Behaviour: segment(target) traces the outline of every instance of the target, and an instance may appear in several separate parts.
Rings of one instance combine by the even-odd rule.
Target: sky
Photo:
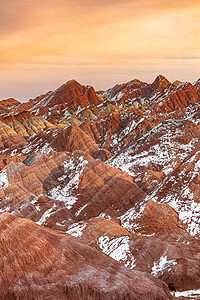
[[[157,75],[162,74],[171,81],[177,80],[195,82],[200,76],[200,0],[194,0],[73,0],[0,0],[0,99],[5,99],[11,97],[24,101],[51,90],[55,89],[65,82],[73,78],[83,84],[89,84],[94,86],[96,90],[105,90],[117,83],[126,82],[135,78],[151,83]]]

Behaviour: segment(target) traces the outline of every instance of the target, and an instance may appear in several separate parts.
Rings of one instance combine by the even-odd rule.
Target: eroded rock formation
[[[200,163],[200,103],[199,80],[194,83],[176,81],[172,83],[160,75],[150,84],[136,79],[127,83],[119,84],[106,91],[95,92],[92,86],[84,86],[74,80],[70,80],[57,89],[23,103],[11,98],[0,102],[0,219],[1,263],[0,298],[5,299],[138,299],[172,299],[170,292],[194,290],[198,293],[200,286],[199,274],[200,264]]]
[[[128,270],[107,256],[93,249],[70,236],[59,233],[35,224],[29,220],[19,218],[7,213],[0,214],[1,262],[1,277],[0,282],[2,299],[47,299],[51,298],[56,299],[124,299],[128,298],[133,299],[164,299],[172,299],[166,285],[153,277],[141,272]]]

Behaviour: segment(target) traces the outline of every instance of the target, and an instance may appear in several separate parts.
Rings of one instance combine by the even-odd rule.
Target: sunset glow
[[[92,84],[97,89],[107,89],[116,83],[138,78],[145,81],[152,82],[157,75],[161,73],[172,81],[176,79],[193,81],[198,79],[200,68],[200,2],[191,0],[184,1],[142,0],[128,0],[124,1],[104,0],[46,0],[42,1],[36,0],[0,0],[0,98],[14,97],[23,101],[54,88],[73,77],[84,84]]]

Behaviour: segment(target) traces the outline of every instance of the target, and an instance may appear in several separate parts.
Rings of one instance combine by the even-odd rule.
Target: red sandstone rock
[[[87,153],[91,153],[99,149],[99,148],[95,142],[95,141],[90,138],[90,136],[89,136],[76,125],[72,125],[66,129],[64,129],[58,133],[57,137],[52,141],[51,146],[57,151],[65,151],[72,152],[76,150],[81,150],[86,152]]]
[[[104,97],[108,98],[113,102],[118,104],[120,103],[124,105],[135,105],[140,108],[144,111],[148,109],[152,110],[152,114],[161,113],[168,113],[178,109],[186,107],[192,104],[198,103],[200,96],[198,90],[198,81],[193,85],[189,83],[175,83],[171,84],[166,78],[161,75],[159,75],[152,84],[141,83],[141,81],[139,86],[132,85],[132,82],[129,82],[120,86],[120,88],[117,86],[110,90],[105,93]]]
[[[51,229],[72,234],[78,236],[90,245],[114,258],[129,268],[150,273],[166,282],[171,289],[178,290],[199,289],[199,218],[200,189],[199,168],[199,126],[200,122],[198,80],[195,84],[177,82],[171,83],[162,76],[158,76],[151,85],[135,79],[127,84],[118,85],[104,93],[96,94],[93,88],[83,86],[73,80],[65,84],[54,92],[50,92],[22,104],[10,100],[2,104],[1,129],[2,149],[0,155],[0,210],[10,212],[18,216],[28,218]],[[83,299],[88,299],[88,285],[82,280]],[[75,288],[70,288],[69,297],[81,299]],[[41,291],[42,298],[49,297],[48,292],[53,291],[50,287]],[[98,297],[106,298],[108,294],[102,293],[102,285],[98,291]],[[110,296],[120,298],[117,294],[110,292]],[[25,277],[30,275],[26,269],[24,273]],[[40,281],[47,278],[40,274]],[[32,292],[32,285],[25,290]],[[139,299],[146,299],[143,293]],[[110,220],[93,217],[106,217]],[[24,110],[32,110],[32,114]],[[35,116],[35,112],[43,116]],[[56,236],[57,232],[51,231]],[[190,236],[195,236],[195,240]]]
[[[186,234],[176,230],[175,238],[170,238],[165,234],[158,238],[154,237],[151,231],[144,232],[137,227],[138,235],[136,233],[132,234],[117,223],[111,220],[107,220],[103,218],[93,218],[84,222],[84,221],[70,225],[67,232],[71,235],[79,238],[91,246],[102,251],[122,264],[131,269],[149,272],[150,273],[166,282],[171,290],[198,289],[200,281],[198,275],[200,246],[198,242],[190,238]],[[163,223],[162,219],[164,216],[163,212],[157,212],[158,221],[156,223],[161,222],[159,226],[160,231],[162,224],[166,231],[171,225],[171,231],[177,227],[177,220],[173,223],[173,219],[168,225],[169,219],[168,217]],[[155,219],[150,218],[147,223],[150,227],[152,221],[152,230],[155,224],[156,215],[152,217]],[[158,230],[158,226],[156,225],[154,230]]]
[[[2,150],[11,147],[15,145],[24,144],[27,142],[10,127],[1,121],[0,122],[0,150]]]
[[[142,215],[135,220],[134,220],[132,224],[134,229],[134,232],[143,234],[148,235],[153,235],[164,238],[174,237],[178,239],[181,236],[187,238],[187,234],[185,230],[181,226],[181,222],[179,222],[179,216],[168,204],[164,203],[157,203],[151,200],[146,204],[145,210]]]
[[[13,98],[9,98],[5,100],[1,100],[0,102],[0,106],[4,107],[7,111],[8,111],[17,106],[21,103],[20,102]]]
[[[0,294],[3,299],[10,299],[15,298],[26,299],[30,298],[37,299],[47,299],[51,298],[56,299],[124,299],[128,297],[132,299],[160,299],[170,299],[172,298],[165,284],[144,273],[136,271],[130,271],[122,267],[116,262],[97,251],[69,236],[61,234],[39,226],[30,221],[25,219],[21,219],[9,214],[2,214],[0,217],[1,255],[1,267]]]
[[[197,80],[197,81],[193,83],[194,86],[199,93],[200,91],[200,79]]]
[[[55,110],[63,110],[67,108],[71,111],[75,111],[80,106],[81,108],[85,107],[89,105],[96,105],[101,103],[102,102],[96,94],[93,87],[87,87],[83,86],[76,81],[75,80],[71,80],[46,97],[42,99],[39,103],[34,106],[32,110],[34,112],[40,110],[40,114],[42,111],[39,109],[42,107],[50,108],[55,107]]]
[[[26,111],[23,111],[23,112],[16,115],[7,116],[2,118],[2,121],[8,125],[14,130],[21,136],[25,137],[38,132],[45,129],[54,129],[55,127],[54,125],[50,123],[41,116],[35,116]]]
[[[64,214],[69,214],[69,209],[72,219],[82,220],[97,216],[103,213],[115,217],[119,216],[135,204],[140,202],[145,197],[145,193],[134,183],[131,176],[109,166],[101,161],[98,161],[83,152],[75,152],[74,155],[69,156],[64,153],[49,158],[45,155],[33,154],[26,158],[23,163],[17,163],[11,162],[0,174],[0,179],[6,178],[6,186],[2,185],[5,193],[5,199],[1,202],[0,206],[2,210],[13,211],[21,216],[28,217],[30,214],[26,206],[33,206],[34,210],[39,206],[34,203],[38,202],[38,197],[43,194],[56,201],[52,201],[51,209],[54,204],[54,210],[50,209],[48,218],[53,219],[55,224],[57,219],[54,218],[55,210],[62,209]],[[43,204],[42,215],[40,207],[39,209],[37,221],[42,219],[42,216],[49,208],[47,204],[46,211]],[[64,218],[61,213],[59,222],[63,222]],[[46,225],[46,218],[44,218],[45,223]]]

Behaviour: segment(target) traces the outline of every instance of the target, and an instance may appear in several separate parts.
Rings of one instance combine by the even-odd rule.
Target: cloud
[[[73,70],[80,68],[82,73],[85,68],[85,76],[93,78],[96,67],[96,77],[102,80],[98,74],[100,66],[110,66],[110,72],[115,72],[117,65],[122,73],[127,68],[141,65],[140,70],[151,72],[152,61],[159,60],[165,61],[165,66],[171,61],[178,59],[185,61],[193,59],[196,63],[196,68],[199,68],[200,37],[200,1],[187,0],[168,1],[160,0],[126,0],[122,1],[112,0],[0,0],[0,37],[1,41],[0,64],[1,70],[7,70],[10,75],[6,77],[2,76],[0,81],[2,85],[18,70],[23,72],[27,67],[39,74],[40,70],[46,71],[46,81],[49,77],[47,75],[50,69],[57,70],[61,74],[60,69],[71,69],[68,75],[73,74]],[[146,70],[142,66],[142,61],[146,63]]]

